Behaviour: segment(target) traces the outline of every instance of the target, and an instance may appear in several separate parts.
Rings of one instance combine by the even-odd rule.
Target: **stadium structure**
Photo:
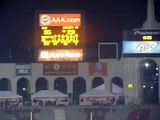
[[[38,12],[36,18],[38,21],[35,26],[35,45],[36,54],[35,57],[38,62],[32,63],[6,63],[0,64],[0,91],[11,91],[20,95],[22,95],[24,100],[29,100],[31,95],[41,90],[57,90],[70,96],[72,96],[74,104],[79,104],[80,95],[84,93],[92,90],[100,86],[108,93],[118,94],[123,96],[125,105],[132,103],[137,104],[159,103],[160,98],[159,79],[160,50],[160,24],[155,19],[153,0],[148,0],[147,18],[141,28],[137,29],[123,31],[122,52],[120,59],[118,57],[118,43],[98,43],[98,62],[85,62],[85,51],[84,47],[85,43],[85,36],[84,23],[83,12],[67,12],[63,11],[49,12],[42,11]],[[110,58],[108,53],[113,54]]]

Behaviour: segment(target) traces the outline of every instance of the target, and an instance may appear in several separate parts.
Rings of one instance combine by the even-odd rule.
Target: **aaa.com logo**
[[[51,19],[50,16],[46,15],[42,15],[40,18],[40,24],[45,25],[49,25],[51,23]]]
[[[80,26],[81,24],[81,14],[40,14],[39,17],[39,26]]]

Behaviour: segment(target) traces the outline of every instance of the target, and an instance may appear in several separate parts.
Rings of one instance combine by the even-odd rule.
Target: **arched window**
[[[40,78],[38,78],[35,85],[36,85],[35,89],[36,87],[36,92],[40,91],[41,90],[47,90],[48,88],[48,83],[46,79],[42,77]]]
[[[54,85],[54,89],[64,93],[67,93],[67,84],[66,80],[62,77],[58,77],[60,78],[55,79]]]
[[[2,78],[0,81],[0,91],[10,91],[11,89],[11,84],[10,80],[6,78]]]
[[[112,93],[121,93],[119,94],[123,93],[123,83],[122,79],[118,77],[114,77],[112,80],[111,85],[111,89]]]
[[[104,80],[100,77],[95,77],[92,82],[92,89],[97,87],[101,85],[104,85]]]
[[[140,84],[141,86],[140,87],[142,91],[141,90],[142,94],[142,99],[143,103],[158,103],[159,99],[159,69],[156,62],[150,59],[145,59],[140,62],[140,78],[141,84]]]
[[[17,94],[18,94],[22,96],[23,96],[23,101],[25,102],[26,101],[30,101],[30,87],[29,80],[25,78],[20,78],[17,83]]]
[[[86,92],[86,84],[84,79],[80,77],[78,77],[74,79],[73,82],[73,100],[74,104],[79,104],[79,95],[85,92]]]

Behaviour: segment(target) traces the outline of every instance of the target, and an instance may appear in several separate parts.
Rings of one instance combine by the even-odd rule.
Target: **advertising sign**
[[[160,55],[160,30],[156,29],[154,30],[150,30],[144,29],[146,30],[133,29],[135,30],[129,30],[123,31],[123,34],[122,53],[124,57],[159,57]]]
[[[123,54],[160,54],[160,41],[123,41]]]
[[[38,53],[40,50],[41,49],[49,50],[62,49],[82,49],[81,52],[82,59],[77,59],[79,62],[79,60],[82,61],[84,60],[84,55],[85,37],[85,26],[82,12],[39,12],[36,17],[37,24],[34,26],[36,26],[35,37],[35,43],[37,60],[39,61],[43,60],[38,58],[40,58],[40,57]],[[48,60],[53,61],[57,61],[56,57],[51,59],[45,59]],[[72,61],[72,59],[60,59],[61,62],[61,60],[68,61]]]
[[[40,17],[39,22],[39,26],[81,26],[81,14],[77,13],[77,14],[72,13],[74,14],[62,14],[64,13],[60,14],[56,14],[52,13],[54,14],[39,14],[39,19]]]
[[[48,49],[50,50],[46,49],[48,50],[42,49],[40,49],[38,53],[38,61],[82,61],[83,59],[83,50],[81,49],[50,49],[52,50]]]
[[[31,75],[31,65],[29,64],[16,64],[16,73],[17,77],[19,75]]]
[[[55,62],[53,63],[43,63],[43,75],[77,75],[78,73],[78,63],[74,62]]]
[[[89,66],[89,75],[93,76],[91,75],[100,76],[106,76],[107,72],[106,74],[107,70],[106,72],[106,63],[90,63]]]
[[[123,31],[123,41],[159,41],[160,39],[160,30],[125,30],[127,31]]]

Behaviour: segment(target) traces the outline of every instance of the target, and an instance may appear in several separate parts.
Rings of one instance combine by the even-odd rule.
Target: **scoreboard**
[[[85,57],[84,55],[85,49],[85,28],[84,13],[82,12],[39,12],[36,14],[35,37],[36,59],[39,61],[83,61]]]
[[[160,30],[129,30],[127,31],[123,31],[123,33],[122,52],[123,56],[160,56]]]
[[[149,41],[155,40],[153,41],[159,41],[160,39],[160,30],[126,30],[128,31],[123,31],[123,40],[126,41],[146,41],[144,40]]]

